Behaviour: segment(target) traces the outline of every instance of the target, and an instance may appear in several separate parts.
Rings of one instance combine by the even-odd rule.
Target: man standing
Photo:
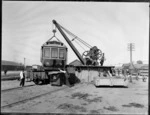
[[[146,82],[146,77],[147,76],[143,75],[143,82]]]
[[[22,86],[24,86],[25,78],[24,70],[23,69],[20,73],[20,86],[24,87]]]
[[[104,52],[102,56],[100,63],[102,67],[105,60],[106,60],[104,54]]]

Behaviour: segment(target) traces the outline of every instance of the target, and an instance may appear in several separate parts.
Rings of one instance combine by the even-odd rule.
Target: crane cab
[[[48,41],[42,45],[41,48],[41,62],[44,68],[47,69],[52,69],[52,70],[56,68],[59,68],[64,69],[65,66],[67,62],[67,47],[60,41]]]

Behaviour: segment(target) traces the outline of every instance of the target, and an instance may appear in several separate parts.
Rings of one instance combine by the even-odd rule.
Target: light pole
[[[25,68],[25,62],[26,58],[24,58],[24,70]]]
[[[130,51],[130,64],[134,64],[132,62],[132,51],[135,51],[134,43],[129,43],[128,46],[128,51]]]
[[[134,68],[132,60],[132,51],[135,51],[134,43],[129,43],[128,46],[128,51],[130,51],[130,64],[132,70]]]

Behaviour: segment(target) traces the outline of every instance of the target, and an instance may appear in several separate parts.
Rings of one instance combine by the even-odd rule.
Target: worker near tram
[[[23,87],[25,83],[25,74],[23,69],[20,73],[20,86],[22,86]]]

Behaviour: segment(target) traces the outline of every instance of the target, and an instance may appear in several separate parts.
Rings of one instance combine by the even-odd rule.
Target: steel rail
[[[7,89],[1,90],[2,93],[5,92],[14,90],[19,89],[23,89],[21,88],[34,86],[36,85],[34,84],[30,85],[27,85],[23,87],[16,87]]]
[[[21,104],[34,99],[39,98],[43,96],[57,92],[64,89],[68,88],[68,86],[66,86],[64,87],[59,89],[53,90],[53,91],[42,94],[32,97],[26,99],[16,102],[2,106],[1,105],[1,109],[9,108],[13,106]]]

